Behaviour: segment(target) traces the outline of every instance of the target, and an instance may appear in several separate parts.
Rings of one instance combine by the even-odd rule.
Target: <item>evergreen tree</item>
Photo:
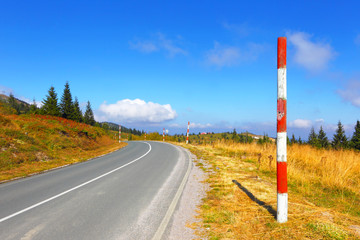
[[[323,130],[322,126],[321,126],[319,131],[318,138],[319,143],[320,147],[325,148],[327,148],[329,146],[328,137],[327,139],[326,134]]]
[[[33,103],[30,105],[30,108],[29,113],[32,114],[38,114],[38,109],[35,99],[33,99]]]
[[[60,109],[58,103],[57,95],[53,86],[51,86],[45,99],[42,101],[43,105],[41,109],[41,113],[45,115],[57,116],[61,116]]]
[[[347,136],[346,138],[345,132],[343,126],[339,120],[338,125],[338,127],[335,134],[333,138],[332,145],[335,149],[346,148],[348,143],[347,142]]]
[[[232,133],[232,140],[236,142],[240,141],[239,140],[239,137],[237,133],[235,127]]]
[[[75,97],[75,100],[73,106],[74,110],[73,108],[73,116],[70,118],[73,119],[75,121],[79,122],[83,122],[83,115],[81,110],[79,104],[77,97]]]
[[[351,141],[351,147],[355,149],[360,150],[360,124],[359,120],[358,120],[355,127],[355,132],[353,134]]]
[[[20,114],[20,105],[17,101],[13,94],[11,92],[8,99],[8,104],[9,104],[11,108],[15,109],[16,113],[16,114]]]
[[[300,136],[299,137],[298,142],[300,145],[304,143],[303,142]]]
[[[63,118],[69,119],[76,120],[72,118],[75,116],[74,115],[74,108],[71,94],[69,84],[70,83],[66,82],[63,94],[61,100],[60,106],[61,112]]]
[[[310,144],[312,146],[316,147],[320,146],[318,144],[318,137],[316,133],[315,132],[314,127],[312,127],[308,138],[308,144]]]
[[[95,121],[92,109],[91,108],[90,102],[88,100],[87,104],[86,109],[84,116],[84,123],[91,125],[95,125],[96,122]]]
[[[292,139],[291,137],[290,143],[293,144],[297,143],[297,139],[296,141],[294,134],[292,134]]]

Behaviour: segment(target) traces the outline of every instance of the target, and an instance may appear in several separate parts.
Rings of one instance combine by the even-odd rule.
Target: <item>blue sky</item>
[[[355,122],[359,119],[360,97],[360,1],[270,1],[65,1],[1,1],[0,17],[0,91],[30,101],[34,98],[39,102],[45,97],[50,86],[54,86],[60,98],[65,84],[68,80],[72,93],[83,103],[90,99],[97,121],[110,121],[149,131],[161,131],[164,126],[170,133],[186,133],[187,120],[191,122],[191,132],[207,131],[222,132],[236,128],[238,132],[248,131],[258,134],[276,135],[277,66],[276,61],[277,37],[287,36],[288,122],[288,133],[307,138],[310,129],[313,125],[317,131],[321,124],[331,138],[339,119],[343,123],[348,136],[352,135]]]

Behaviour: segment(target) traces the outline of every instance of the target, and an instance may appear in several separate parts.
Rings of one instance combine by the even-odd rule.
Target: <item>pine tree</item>
[[[303,142],[300,136],[299,135],[298,143],[301,145]]]
[[[347,136],[346,138],[345,132],[343,126],[339,120],[338,125],[338,127],[335,134],[333,138],[332,145],[335,149],[346,148],[348,143],[347,142]]]
[[[327,148],[329,146],[328,137],[327,139],[326,134],[323,130],[322,126],[321,126],[319,131],[318,138],[319,143],[320,147],[325,148]]]
[[[90,102],[88,100],[87,104],[86,109],[84,116],[84,123],[91,125],[95,125],[96,122],[95,121],[92,109],[91,108]]]
[[[355,149],[360,150],[360,124],[359,120],[358,120],[355,127],[355,132],[353,134],[351,141],[351,147]]]
[[[235,127],[232,133],[232,140],[236,142],[240,141],[239,140],[239,137],[237,133]]]
[[[312,127],[308,138],[308,142],[311,146],[318,147],[318,137],[316,133],[315,132],[314,127]]]
[[[292,134],[292,139],[291,137],[290,143],[293,144],[297,143],[297,139],[296,141],[294,134]]]
[[[51,86],[45,99],[42,101],[43,105],[41,109],[41,113],[45,115],[57,116],[61,116],[60,109],[58,103],[57,95],[53,86]]]
[[[83,115],[81,110],[79,104],[77,97],[75,97],[75,100],[73,104],[73,116],[70,118],[73,119],[75,121],[79,122],[83,122]]]
[[[69,119],[76,120],[72,118],[75,116],[74,115],[74,108],[71,94],[69,84],[70,83],[66,82],[63,94],[61,100],[60,106],[61,112],[63,118]]]
[[[38,114],[38,109],[35,99],[33,99],[33,102],[30,106],[29,113],[32,114]]]
[[[20,106],[16,99],[12,93],[10,93],[8,100],[8,104],[9,104],[11,108],[15,109],[16,113],[16,114],[20,114]]]

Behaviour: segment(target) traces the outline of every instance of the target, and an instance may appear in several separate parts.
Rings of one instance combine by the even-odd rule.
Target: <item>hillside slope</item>
[[[39,115],[26,114],[22,115],[13,115],[11,110],[0,104],[0,181],[2,181],[31,174],[37,172],[72,163],[81,161],[116,150],[126,145],[125,143],[119,144],[114,138],[114,133],[98,127],[94,127],[62,118],[58,117]]]

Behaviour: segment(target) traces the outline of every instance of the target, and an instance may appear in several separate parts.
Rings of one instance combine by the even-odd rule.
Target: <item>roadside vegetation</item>
[[[208,174],[207,182],[210,186],[207,197],[203,199],[203,204],[200,208],[199,217],[202,221],[192,224],[194,228],[199,230],[199,236],[211,239],[360,239],[360,151],[353,147],[358,134],[360,130],[358,121],[352,138],[343,145],[344,139],[335,136],[344,134],[338,130],[335,135],[333,143],[328,141],[325,146],[320,145],[319,135],[310,133],[309,138],[314,140],[315,144],[302,141],[288,141],[288,176],[289,198],[289,221],[283,225],[276,222],[276,145],[273,139],[266,137],[256,139],[249,133],[240,134],[234,133],[197,135],[190,135],[191,144],[180,143],[180,145],[187,148],[197,156],[198,160],[197,164],[203,168]],[[250,135],[252,140],[248,139]]]
[[[119,144],[118,139],[118,131],[111,130],[110,123],[99,123],[95,121],[93,112],[89,100],[87,103],[85,112],[82,114],[77,97],[73,100],[70,90],[69,83],[66,83],[63,94],[59,102],[54,88],[50,87],[48,93],[42,102],[42,106],[38,107],[34,100],[33,104],[29,104],[16,98],[13,94],[0,96],[0,182],[29,175],[61,166],[87,160],[91,158],[111,152],[125,146],[126,143]],[[123,128],[125,131],[134,132],[131,129]]]
[[[77,122],[59,117],[45,115],[27,114],[18,115],[12,114],[14,110],[0,103],[0,181],[21,177],[34,173],[77,162],[86,160],[90,158],[111,152],[126,145],[125,143],[119,144],[115,136],[114,132],[82,123]]]
[[[273,143],[259,144],[254,142],[250,144],[236,143],[230,140],[220,140],[211,144],[188,145],[180,144],[190,149],[200,160],[196,163],[204,169],[209,175],[207,182],[210,186],[207,197],[203,199],[203,204],[200,209],[199,216],[203,221],[198,224],[193,224],[194,228],[199,229],[199,235],[211,239],[360,239],[360,153],[350,150],[331,150],[317,149],[307,145],[294,144],[288,148],[289,219],[286,224],[277,224],[276,219],[276,147]]]

